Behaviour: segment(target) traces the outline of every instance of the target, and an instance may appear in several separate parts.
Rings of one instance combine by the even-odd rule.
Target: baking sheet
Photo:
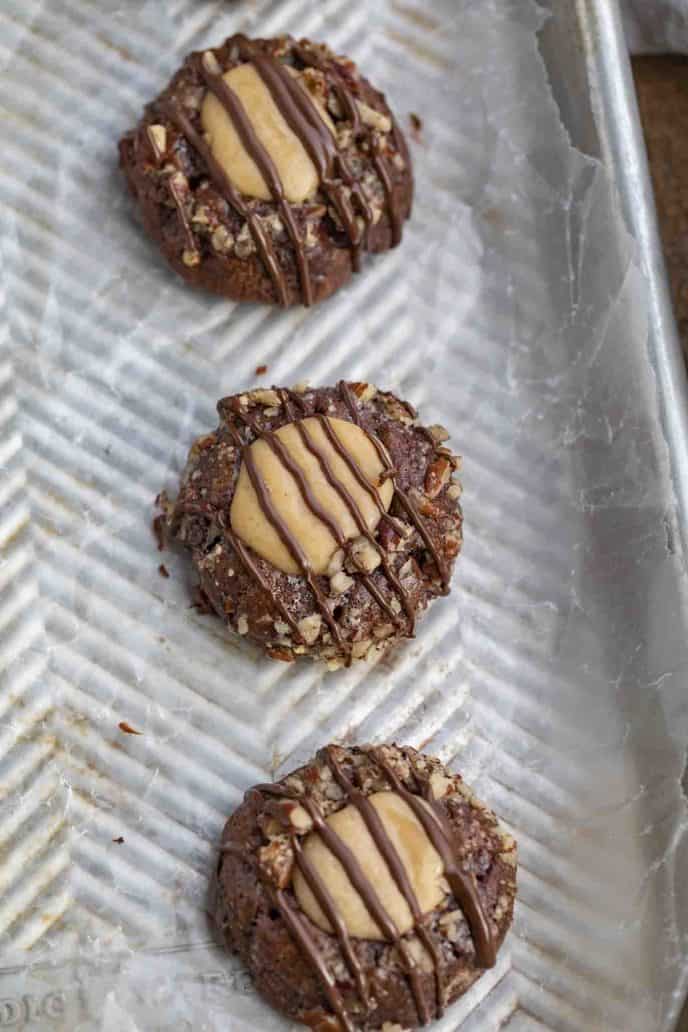
[[[652,342],[655,325],[640,245],[630,235],[608,170],[574,130],[589,99],[583,90],[554,98],[547,81],[583,75],[595,39],[594,4],[555,5],[556,21],[529,0],[440,0],[431,6],[406,0],[122,1],[6,0],[0,10],[0,100],[6,139],[0,170],[7,361],[2,367],[0,631],[5,662],[1,733],[0,1026],[79,1030],[230,1029],[285,1027],[256,998],[236,964],[216,946],[202,909],[220,827],[246,787],[303,760],[323,741],[395,739],[426,747],[457,767],[514,829],[522,856],[516,924],[498,963],[437,1028],[657,1032],[671,1027],[685,979],[687,932],[685,803],[680,788],[686,744],[686,576],[676,501],[677,439],[667,434]],[[314,667],[273,665],[189,608],[185,561],[166,553],[170,580],[161,579],[150,527],[153,499],[162,485],[173,491],[192,437],[215,424],[214,400],[251,384],[259,364],[269,365],[266,381],[369,379],[400,392],[448,429],[465,458],[465,547],[450,600],[436,603],[413,642],[380,664],[324,676]],[[375,261],[349,287],[312,313],[233,305],[183,290],[142,236],[115,165],[114,143],[187,53],[238,30],[266,35],[287,31],[322,39],[356,58],[386,92],[403,122],[417,112],[425,125],[413,149],[419,196],[402,248]],[[122,735],[120,720],[144,734]]]
[[[665,53],[669,51],[676,51],[685,53],[688,49],[688,0],[622,0],[626,40],[632,53]]]

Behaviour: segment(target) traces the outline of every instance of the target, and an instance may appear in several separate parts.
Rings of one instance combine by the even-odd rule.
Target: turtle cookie
[[[437,1018],[491,966],[510,925],[516,891],[517,849],[513,839],[463,782],[436,759],[411,749],[394,746],[342,748],[328,745],[310,763],[275,783],[251,788],[223,831],[215,890],[215,917],[229,948],[240,955],[261,994],[287,1017],[321,1030],[411,1029]]]
[[[189,283],[235,300],[311,305],[331,295],[359,269],[363,252],[382,252],[398,244],[412,204],[413,182],[408,148],[383,95],[361,76],[354,62],[334,54],[327,46],[289,37],[250,40],[237,34],[215,49],[191,54],[160,96],[148,105],[138,126],[120,140],[120,163],[142,214],[144,226],[174,269]]]
[[[219,428],[193,443],[177,499],[168,513],[169,533],[189,549],[205,601],[233,630],[261,644],[272,658],[288,661],[306,655],[325,660],[330,670],[379,653],[401,639],[413,636],[417,617],[436,596],[448,593],[452,568],[461,546],[460,487],[453,475],[459,460],[444,444],[448,435],[441,426],[422,427],[412,406],[368,383],[340,383],[334,387],[293,390],[281,388],[257,389],[219,401]]]

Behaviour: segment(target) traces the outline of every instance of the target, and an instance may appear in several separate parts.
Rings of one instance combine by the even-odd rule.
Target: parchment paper
[[[680,788],[687,729],[685,575],[654,379],[646,352],[647,310],[643,281],[605,169],[572,148],[550,93],[537,33],[545,15],[529,0],[385,0],[226,0],[7,1],[0,7],[2,260],[9,348],[2,370],[1,609],[6,687],[3,697],[0,1026],[88,1031],[281,1029],[214,938],[203,911],[221,825],[248,786],[300,762],[326,740],[407,740],[453,763],[512,827],[522,850],[516,925],[498,963],[437,1027],[479,1029],[657,1032],[670,1028],[686,975],[686,813]],[[267,383],[368,379],[410,398],[428,420],[446,425],[465,460],[465,545],[451,597],[434,605],[414,640],[384,663],[324,677],[315,667],[272,664],[189,608],[188,569],[180,556],[157,554],[150,529],[154,498],[162,486],[174,491],[192,437],[214,426],[217,397],[249,386],[264,363]],[[413,147],[418,199],[401,248],[372,262],[341,294],[312,312],[236,306],[186,290],[164,267],[138,225],[116,166],[115,142],[190,49],[211,45],[235,30],[266,35],[287,31],[322,39],[353,56],[385,91],[405,127],[412,111],[424,121]],[[572,41],[549,60],[582,60]],[[122,734],[121,720],[142,733]]]

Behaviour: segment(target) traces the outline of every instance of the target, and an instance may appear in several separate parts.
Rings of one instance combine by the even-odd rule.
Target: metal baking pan
[[[115,1032],[284,1028],[259,1001],[241,971],[217,944],[205,916],[206,887],[222,822],[249,785],[296,764],[327,739],[401,740],[426,747],[457,767],[509,824],[521,844],[520,895],[515,925],[498,962],[436,1027],[584,1032],[663,1032],[674,1027],[686,986],[688,917],[686,810],[681,784],[688,734],[685,540],[688,484],[685,380],[664,277],[645,162],[618,13],[613,0],[553,0],[545,9],[528,0],[251,0],[152,0],[114,5],[87,0],[6,0],[0,8],[3,351],[0,408],[0,629],[3,669],[0,739],[0,1028]],[[161,579],[149,524],[156,493],[174,487],[193,435],[213,426],[216,397],[248,386],[263,363],[272,382],[370,380],[400,391],[450,432],[465,461],[465,546],[451,596],[432,607],[415,640],[383,663],[324,676],[313,666],[282,667],[229,640],[214,620],[188,609],[188,571],[180,556],[165,554],[170,579]],[[265,35],[286,31],[323,39],[355,58],[385,90],[405,126],[412,111],[424,122],[413,149],[418,191],[414,214],[400,249],[375,261],[334,299],[310,312],[241,307],[189,292],[163,267],[134,218],[115,164],[115,142],[187,53],[238,30]],[[143,733],[123,735],[121,721]]]

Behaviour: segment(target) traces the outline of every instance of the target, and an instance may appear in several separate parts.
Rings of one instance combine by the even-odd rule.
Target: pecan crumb
[[[164,578],[169,578],[170,574],[165,565],[161,563],[158,568],[159,574]]]
[[[290,650],[271,647],[266,650],[270,658],[284,662],[290,663],[294,661],[294,654]]]
[[[152,530],[157,542],[158,551],[163,551],[166,546],[166,518],[164,514],[159,514],[152,520]]]
[[[276,839],[259,849],[258,854],[259,865],[267,878],[279,889],[285,888],[289,883],[293,867],[293,852],[291,848],[286,842]]]
[[[255,375],[259,376],[265,374],[268,370],[268,366],[265,364],[260,364],[255,369]]]
[[[123,733],[135,735],[140,735],[143,733],[136,730],[130,725],[125,721],[121,721],[118,725],[119,728]]]
[[[425,480],[425,492],[429,499],[435,499],[449,479],[452,468],[450,462],[441,455],[431,463],[427,470]]]

